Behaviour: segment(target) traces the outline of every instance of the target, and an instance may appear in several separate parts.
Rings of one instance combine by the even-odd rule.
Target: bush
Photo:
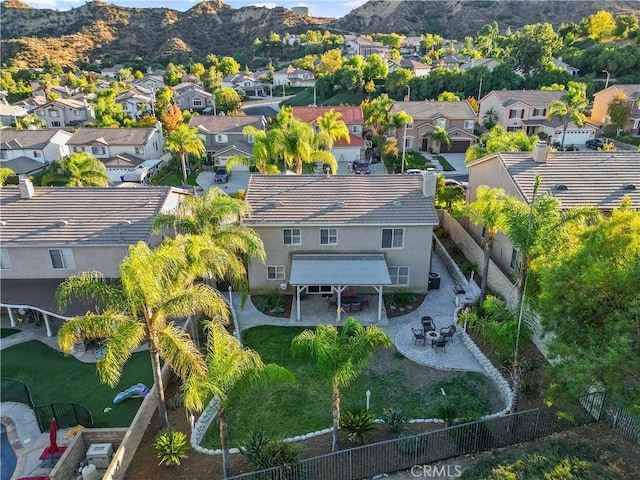
[[[302,447],[294,443],[289,443],[282,440],[273,440],[261,431],[250,432],[249,439],[238,447],[242,455],[244,455],[253,470],[260,470],[275,467],[282,467],[286,470],[291,470],[301,459],[303,455]]]
[[[390,305],[394,305],[397,307],[402,307],[411,303],[414,299],[414,294],[403,290],[392,293],[387,297]]]
[[[182,460],[186,458],[189,447],[186,434],[180,431],[170,430],[166,430],[162,432],[155,438],[154,445],[157,455],[160,461],[159,465],[165,464],[167,466],[180,465]]]
[[[408,455],[412,455],[415,453],[421,454],[425,452],[428,438],[427,436],[416,436],[414,433],[407,431],[401,433],[397,438],[401,440],[398,443],[398,448],[401,453]]]
[[[374,433],[377,429],[374,416],[363,408],[358,410],[347,410],[341,414],[340,421],[340,427],[342,431],[352,443],[359,444],[365,443]]]
[[[394,407],[386,408],[383,411],[382,419],[391,431],[396,432],[400,432],[404,426],[407,421],[407,417],[401,409]]]
[[[286,302],[285,298],[277,292],[273,292],[268,294],[260,296],[257,301],[256,308],[264,313],[277,313],[275,314],[283,313]]]
[[[171,172],[170,166],[166,166],[159,170],[150,180],[150,184],[153,185],[158,185],[158,184],[165,176]]]
[[[440,228],[436,230],[436,236],[439,238],[446,238],[450,237],[450,232],[448,229]]]
[[[478,264],[474,262],[466,262],[462,264],[461,269],[464,273],[469,274],[474,271],[478,272]]]
[[[462,252],[461,247],[457,244],[454,243],[454,244],[449,245],[447,248],[448,251],[453,254],[458,254]]]

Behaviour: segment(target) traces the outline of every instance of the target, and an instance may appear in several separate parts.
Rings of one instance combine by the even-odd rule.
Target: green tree
[[[439,94],[437,100],[440,101],[460,101],[460,97],[454,93],[448,91],[444,91]]]
[[[166,85],[170,87],[173,86],[178,85],[183,77],[184,77],[186,73],[181,65],[176,65],[170,61],[167,66],[164,78]]]
[[[385,83],[385,87],[387,91],[392,98],[402,98],[407,91],[407,85],[414,76],[412,72],[403,68],[397,68],[387,76]]]
[[[201,80],[202,75],[206,72],[206,70],[203,64],[198,62],[193,64],[190,68],[190,73],[195,76],[198,80]]]
[[[390,110],[393,104],[393,100],[386,94],[381,94],[381,95],[371,100],[364,100],[361,105],[363,110],[364,121],[365,125],[372,128],[374,136],[385,132],[389,129],[390,114]]]
[[[237,73],[240,71],[240,65],[234,58],[230,57],[223,57],[219,62],[216,67],[218,71],[219,71],[223,78],[229,75]]]
[[[74,187],[107,187],[109,184],[109,178],[106,173],[106,168],[104,164],[96,158],[85,152],[77,152],[61,159],[60,164],[63,173],[68,179],[67,186]]]
[[[26,114],[16,119],[16,128],[20,130],[25,130],[29,128],[29,127],[33,127],[37,129],[44,128],[47,126],[46,121],[38,116],[37,114]]]
[[[113,88],[99,90],[96,94],[94,109],[96,120],[96,126],[101,127],[113,127],[115,128],[125,126],[125,119],[127,116],[120,104],[116,102],[117,90]]]
[[[366,65],[364,69],[364,77],[365,81],[367,81],[386,78],[388,74],[388,66],[382,57],[376,54],[372,54],[366,58]]]
[[[583,112],[589,102],[586,97],[586,84],[579,82],[568,82],[567,91],[560,99],[549,104],[547,118],[549,120],[557,116],[563,118],[563,134],[561,143],[561,147],[564,151],[564,143],[569,122],[573,121],[577,127],[582,127],[586,121],[586,117]]]
[[[5,183],[9,177],[14,176],[15,172],[11,169],[6,167],[0,167],[0,187],[5,185]]]
[[[601,40],[611,37],[616,28],[616,21],[611,13],[603,10],[601,10],[589,17],[589,36],[594,39]]]
[[[615,126],[617,132],[622,131],[629,120],[632,107],[632,102],[623,92],[617,92],[608,105],[607,114],[609,116],[611,124]]]
[[[342,139],[349,143],[350,143],[350,137],[349,130],[345,122],[341,119],[342,114],[331,109],[323,115],[317,118],[317,124],[321,132],[317,136],[320,144],[331,150],[336,142]]]
[[[494,108],[490,107],[485,113],[483,117],[483,125],[486,129],[490,130],[494,127],[495,127],[498,121],[498,115]]]
[[[187,155],[195,155],[202,157],[206,150],[203,140],[197,134],[197,129],[183,124],[177,127],[177,129],[171,132],[166,139],[165,147],[175,154],[180,156],[183,176],[183,186],[187,186]]]
[[[202,378],[191,377],[195,387],[186,389],[191,393],[185,397],[185,405],[189,410],[202,411],[210,399],[214,397],[218,400],[216,406],[223,460],[223,473],[225,479],[231,476],[231,467],[228,436],[227,412],[231,406],[229,399],[232,394],[250,394],[257,385],[266,384],[291,383],[295,381],[293,375],[287,370],[274,364],[264,364],[258,353],[242,346],[238,339],[229,334],[223,326],[214,321],[209,323],[207,327],[208,333],[206,362],[208,366],[206,375]]]
[[[562,46],[562,40],[559,35],[555,32],[551,24],[547,23],[542,24],[538,23],[533,25],[526,25],[510,38],[511,48],[511,56],[515,62],[515,66],[527,75],[542,68],[550,59]]]
[[[206,373],[202,356],[185,331],[169,319],[205,313],[212,318],[228,319],[228,310],[225,301],[217,291],[203,284],[194,284],[194,277],[189,274],[188,261],[179,241],[166,241],[153,249],[142,242],[130,247],[127,256],[120,265],[120,283],[107,282],[99,272],[86,272],[69,277],[57,288],[56,297],[62,311],[70,302],[75,300],[87,303],[99,302],[103,307],[103,311],[74,317],[64,322],[58,333],[58,342],[61,350],[67,354],[72,353],[75,345],[81,339],[92,340],[106,338],[104,355],[97,362],[97,370],[101,381],[113,387],[119,382],[122,368],[131,355],[144,341],[148,342],[161,422],[165,427],[169,426],[164,395],[160,359],[168,364],[179,377],[185,381],[193,374],[202,376]]]
[[[249,136],[253,137],[252,151],[253,157],[252,161],[259,173],[263,175],[280,173],[277,165],[273,162],[276,157],[274,150],[274,143],[267,133],[263,130],[251,126],[243,127],[243,134]],[[237,160],[233,158],[228,161],[227,165],[237,162],[243,164],[249,163],[247,157],[243,160],[239,159]]]
[[[436,126],[434,130],[428,133],[429,138],[433,140],[436,146],[434,149],[434,153],[440,153],[441,148],[442,144],[446,144],[448,148],[451,146],[452,142],[445,128],[438,126]]]
[[[532,151],[539,138],[535,135],[529,136],[523,131],[509,132],[505,131],[501,125],[496,125],[490,130],[482,135],[480,139],[480,144],[468,148],[465,154],[465,162],[469,162],[491,153],[502,152]]]
[[[322,54],[319,62],[316,69],[317,73],[322,74],[332,74],[336,72],[342,65],[343,61],[342,55],[339,49],[332,49]]]
[[[379,328],[374,326],[363,327],[352,317],[348,317],[341,329],[331,325],[318,325],[315,331],[306,330],[294,338],[292,342],[292,351],[294,355],[305,355],[314,358],[321,373],[331,378],[332,388],[332,407],[333,427],[332,452],[339,450],[338,438],[340,419],[340,388],[347,386],[355,380],[362,372],[374,355],[376,348],[380,346],[391,348],[393,344],[387,334]]]
[[[470,203],[463,208],[463,214],[468,217],[473,224],[484,228],[484,256],[482,273],[481,290],[478,304],[482,305],[486,297],[490,262],[494,241],[499,230],[503,229],[504,225],[504,212],[503,214],[505,192],[501,189],[491,188],[485,185],[480,185],[476,192],[476,200]]]
[[[240,109],[242,105],[241,97],[237,91],[230,87],[223,87],[215,91],[214,95],[217,112],[234,112]]]

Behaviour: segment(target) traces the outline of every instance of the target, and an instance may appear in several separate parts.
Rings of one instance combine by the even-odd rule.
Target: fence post
[[[478,447],[477,449],[478,442],[479,426],[480,422],[476,422],[475,427],[474,441],[473,452],[478,452]]]
[[[534,438],[537,439],[538,437],[538,429],[540,412],[540,408],[536,409],[536,419],[534,433]]]

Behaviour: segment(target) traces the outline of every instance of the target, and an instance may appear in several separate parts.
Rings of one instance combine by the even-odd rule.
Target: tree
[[[182,78],[186,73],[181,65],[176,66],[174,63],[171,62],[167,64],[166,72],[164,78],[166,85],[170,87],[174,86],[179,84]]]
[[[26,114],[16,119],[16,128],[20,130],[25,130],[30,128],[28,127],[33,127],[37,129],[44,128],[47,126],[46,121],[38,116],[37,114]]]
[[[494,108],[492,107],[487,110],[483,116],[483,126],[487,129],[489,130],[496,126],[496,125],[498,121],[498,115]]]
[[[195,386],[186,390],[191,393],[185,397],[185,405],[189,410],[202,411],[210,399],[214,397],[217,399],[216,408],[217,413],[216,417],[219,424],[220,437],[223,460],[223,470],[224,478],[231,477],[231,467],[228,436],[227,417],[227,412],[230,407],[229,399],[232,394],[249,394],[256,385],[262,384],[291,383],[295,381],[293,375],[287,370],[274,364],[265,365],[257,352],[243,347],[239,340],[229,334],[223,326],[214,321],[207,325],[208,335],[206,364],[208,365],[206,377],[190,379]]]
[[[550,59],[562,46],[562,40],[559,35],[555,32],[551,24],[547,23],[542,24],[538,23],[533,25],[526,25],[513,36],[510,41],[511,45],[511,56],[514,60],[515,66],[521,70],[525,75],[542,68]]]
[[[322,74],[332,74],[338,70],[341,66],[343,62],[342,55],[339,49],[332,49],[322,54],[319,62],[316,69],[317,73]]]
[[[385,83],[385,87],[390,96],[394,98],[402,98],[407,91],[407,85],[414,76],[412,72],[403,68],[397,68],[387,76]]]
[[[373,54],[368,56],[366,60],[367,63],[364,69],[364,77],[366,81],[386,78],[388,74],[388,66],[386,62],[378,54]]]
[[[439,154],[443,143],[447,145],[447,148],[451,146],[452,142],[445,128],[438,126],[436,126],[434,130],[428,133],[429,138],[430,138],[436,143],[436,148],[434,148],[434,152]]]
[[[584,229],[571,232],[572,239],[560,250],[549,249],[545,264],[539,267],[541,293],[536,304],[545,330],[553,334],[549,345],[552,355],[557,359],[552,368],[554,380],[573,398],[583,395],[593,386],[603,387],[617,399],[632,408],[640,406],[640,379],[638,375],[637,360],[640,356],[640,296],[637,289],[640,279],[640,211],[632,209],[628,196],[611,215]]]
[[[616,28],[616,22],[612,14],[609,12],[601,10],[589,17],[589,36],[597,41],[611,37]]]
[[[551,102],[548,107],[547,119],[550,120],[556,116],[563,118],[563,133],[561,143],[561,149],[564,150],[564,143],[569,122],[572,121],[576,126],[581,127],[586,123],[586,117],[583,112],[589,102],[586,97],[586,83],[570,81],[567,86],[567,92],[558,100]]]
[[[276,174],[280,173],[279,168],[272,162],[276,157],[273,147],[273,142],[267,133],[263,130],[256,129],[255,127],[249,126],[243,128],[243,134],[249,136],[253,137],[253,145],[252,149],[253,157],[253,163],[260,174],[264,175],[271,174]],[[233,157],[228,161],[227,165],[232,164],[236,161]],[[245,156],[245,160],[240,162],[246,164],[247,160]]]
[[[535,135],[528,136],[524,131],[509,132],[504,130],[501,125],[496,125],[490,130],[482,135],[480,139],[480,144],[468,148],[465,154],[465,162],[469,162],[482,157],[488,154],[502,151],[505,152],[532,151],[539,138]]]
[[[110,180],[106,173],[106,168],[104,164],[96,158],[85,152],[77,152],[65,157],[60,160],[60,167],[63,171],[63,174],[68,177],[68,181],[66,185],[72,187],[107,187]]]
[[[374,136],[385,132],[389,129],[390,110],[393,104],[393,100],[386,94],[381,94],[381,95],[371,100],[366,100],[362,102],[362,106],[365,125],[372,128]]]
[[[217,112],[233,112],[239,110],[242,106],[241,97],[237,91],[230,87],[223,87],[215,91],[214,95]]]
[[[504,224],[503,204],[505,192],[501,189],[491,188],[485,185],[480,185],[476,192],[476,200],[464,207],[463,213],[475,225],[481,225],[484,229],[484,256],[482,273],[481,290],[478,304],[482,305],[486,297],[488,277],[493,244],[498,231],[502,229]]]
[[[0,167],[0,187],[5,185],[6,180],[10,177],[15,175],[15,172],[11,169],[7,167]]]
[[[168,106],[167,110],[162,119],[163,130],[167,136],[169,135],[179,127],[184,121],[183,115],[181,110],[176,104],[172,104]]]
[[[112,127],[116,128],[124,126],[127,115],[123,110],[121,105],[116,102],[117,91],[114,87],[100,90],[96,93],[96,97],[94,109],[96,120],[96,125],[99,127]]]
[[[460,101],[460,97],[454,93],[448,91],[444,91],[439,94],[437,100],[440,101]]]
[[[610,119],[611,124],[615,126],[617,132],[622,131],[629,120],[632,105],[632,101],[622,92],[618,92],[610,102],[608,106],[607,113]]]
[[[183,186],[187,186],[187,155],[191,154],[194,155],[203,156],[206,150],[203,140],[197,134],[197,129],[183,124],[169,134],[165,143],[165,147],[175,154],[180,155],[183,177]]]
[[[74,317],[64,322],[58,333],[58,342],[61,350],[67,354],[72,353],[77,341],[83,339],[91,340],[105,338],[105,354],[97,362],[97,369],[101,382],[114,386],[118,383],[124,365],[132,353],[144,342],[148,342],[161,422],[165,427],[169,426],[162,381],[160,359],[167,363],[179,377],[186,381],[191,374],[205,375],[205,367],[202,356],[184,330],[176,326],[170,319],[204,313],[213,318],[228,319],[228,311],[225,301],[217,291],[203,284],[193,284],[194,277],[189,274],[188,263],[183,249],[178,241],[166,241],[154,249],[141,242],[129,248],[128,254],[120,265],[120,283],[107,282],[99,272],[86,272],[69,277],[57,288],[56,297],[62,311],[73,299],[86,303],[99,302],[103,307],[102,311]]]
[[[230,57],[223,57],[219,62],[216,67],[218,71],[219,71],[223,78],[229,75],[237,73],[240,71],[240,65],[234,58]]]
[[[318,325],[315,331],[306,330],[294,338],[292,342],[292,351],[294,355],[304,355],[314,358],[321,373],[331,378],[332,390],[332,407],[333,427],[332,452],[339,450],[338,439],[340,416],[340,388],[347,386],[361,374],[363,370],[374,355],[375,348],[381,346],[391,349],[393,345],[387,334],[379,328],[374,326],[363,327],[352,317],[348,317],[341,329],[331,325]]]
[[[319,137],[319,142],[329,150],[333,148],[334,143],[342,139],[343,139],[348,143],[350,143],[350,137],[349,130],[345,122],[341,119],[342,114],[331,109],[324,114],[326,115],[317,118],[317,124],[321,132],[316,136]]]

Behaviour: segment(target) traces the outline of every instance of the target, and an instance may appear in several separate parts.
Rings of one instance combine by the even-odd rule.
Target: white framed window
[[[473,120],[465,120],[464,125],[464,129],[470,130],[468,129],[473,129],[474,124]]]
[[[93,155],[104,155],[106,152],[105,147],[97,146],[92,146],[91,149]]]
[[[139,155],[143,155],[145,154],[145,150],[144,147],[136,146],[135,149],[135,154]]]
[[[49,117],[54,118],[56,118],[60,117],[60,113],[59,111],[54,109],[49,109],[51,110],[48,110]]]
[[[510,110],[509,111],[509,118],[524,118],[524,109],[512,109]]]
[[[405,147],[408,148],[413,148],[414,144],[414,137],[405,137]]]
[[[74,146],[73,149],[74,152],[82,152],[84,151],[84,147],[78,146]]]
[[[45,112],[44,110],[40,110],[37,112],[38,116],[45,116]]]
[[[359,125],[352,125],[352,133],[356,134],[360,134],[362,130],[361,126]]]
[[[438,119],[436,122],[436,126],[442,128],[446,128],[447,122],[447,120],[445,119]]]
[[[5,270],[9,270],[12,268],[8,252],[6,249],[0,249],[0,269]]]
[[[510,261],[510,265],[511,269],[515,270],[517,268],[519,260],[519,252],[514,248],[513,247]]]
[[[80,116],[81,114],[80,110],[73,110],[73,115],[76,116]]]
[[[338,245],[338,232],[337,228],[321,228],[320,231],[320,245]]]
[[[276,280],[281,281],[285,279],[285,267],[282,265],[275,265],[273,266],[267,266],[267,272],[268,280]]]
[[[382,228],[382,249],[404,249],[404,228]]]
[[[301,245],[301,230],[298,228],[293,228],[289,229],[283,229],[283,245]]]
[[[32,153],[34,158],[38,158],[42,156],[41,152],[36,150],[35,149]]]
[[[71,270],[75,269],[75,265],[72,250],[67,248],[61,249],[49,249],[49,253],[51,258],[53,268],[56,269]]]
[[[392,285],[397,286],[409,286],[410,270],[410,266],[389,266],[388,269]]]
[[[192,106],[202,106],[203,104],[203,102],[201,98],[193,98],[192,101]]]
[[[228,136],[224,134],[217,134],[216,133],[215,138],[216,143],[228,143]]]
[[[409,129],[413,129],[414,127],[414,126],[413,122],[410,122],[406,124],[406,128]]]
[[[533,111],[533,116],[536,117],[545,117],[547,113],[547,109],[545,108],[534,108]]]

